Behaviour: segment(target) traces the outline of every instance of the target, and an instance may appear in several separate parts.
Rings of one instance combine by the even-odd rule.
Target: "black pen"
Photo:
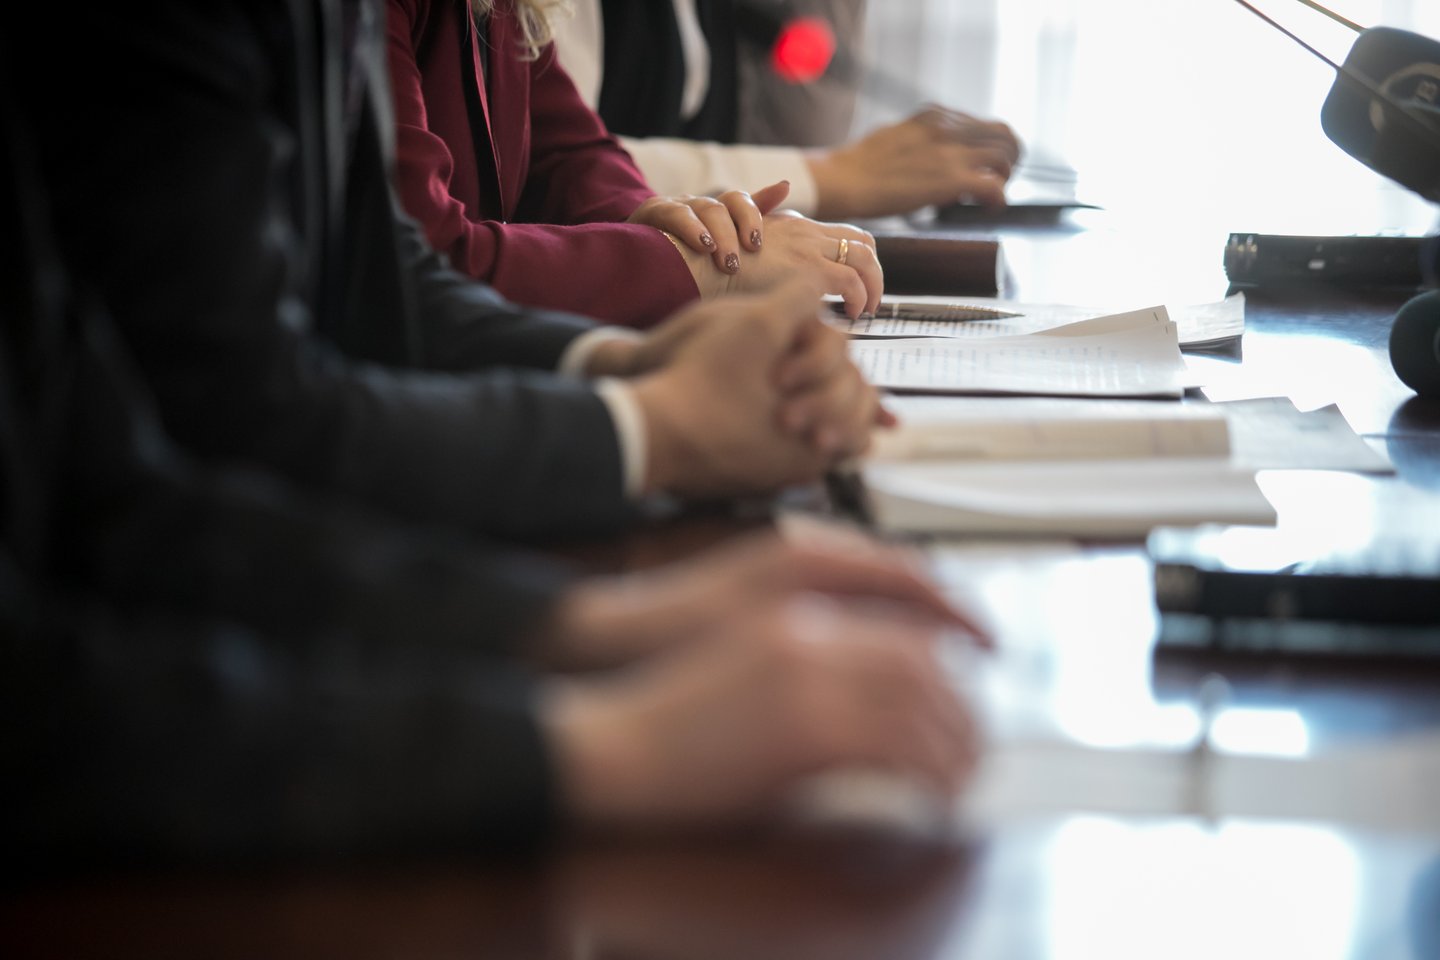
[[[857,464],[851,462],[837,465],[825,472],[824,481],[827,494],[834,511],[839,515],[859,523],[865,527],[874,527],[873,516],[870,510],[862,475]]]

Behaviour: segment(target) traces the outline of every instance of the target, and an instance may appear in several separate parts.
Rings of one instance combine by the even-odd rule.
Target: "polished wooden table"
[[[1440,784],[1374,783],[1377,792],[1434,788],[1432,824],[1400,829],[1365,821],[1288,820],[1262,817],[1127,816],[1073,809],[977,826],[940,840],[838,827],[718,837],[563,838],[547,856],[526,864],[417,863],[247,873],[151,873],[70,879],[9,894],[0,915],[0,951],[4,956],[461,958],[715,958],[1062,958],[1197,957],[1440,958]],[[1024,549],[959,541],[936,550],[937,572],[994,621],[1041,714],[1066,737],[1114,750],[1166,745],[1175,716],[1195,712],[1202,673],[1223,672],[1237,717],[1283,719],[1280,748],[1304,758],[1331,748],[1440,734],[1440,665],[1309,666],[1280,660],[1175,666],[1153,656],[1156,625],[1147,561],[1139,545],[1031,545]],[[1389,454],[1399,473],[1389,478],[1315,477],[1313,487],[1277,504],[1284,522],[1361,524],[1387,505],[1440,531],[1440,406],[1415,399],[1393,376],[1384,355],[1388,324],[1403,292],[1310,289],[1249,293],[1246,334],[1238,351],[1222,359],[1245,382],[1314,403],[1336,403],[1355,429]],[[1012,296],[1025,301],[1215,300],[1225,293],[1218,240],[1178,235],[1171,244],[1127,241],[1101,224],[1083,231],[1022,232],[1004,239],[1013,259]],[[609,570],[647,565],[754,522],[710,514],[644,531],[616,546],[576,549],[576,556]],[[1230,750],[1274,750],[1274,727],[1260,723],[1250,732],[1240,723]]]

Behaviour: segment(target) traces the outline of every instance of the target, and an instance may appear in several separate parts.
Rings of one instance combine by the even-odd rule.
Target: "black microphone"
[[[1367,166],[1432,201],[1440,202],[1440,42],[1411,32],[1386,27],[1362,28],[1338,16],[1312,0],[1298,1],[1356,30],[1359,35],[1342,65],[1335,62],[1245,0],[1235,1],[1332,67],[1337,77],[1321,111],[1322,129],[1335,144]],[[1440,398],[1440,290],[1411,298],[1395,315],[1388,346],[1391,364],[1400,380],[1423,397]],[[1439,257],[1428,278],[1432,284],[1438,281]],[[1440,238],[1431,238],[1427,245],[1435,251]]]
[[[1440,203],[1440,42],[1410,32],[1378,26],[1362,32],[1354,44],[1321,110],[1322,129],[1332,141],[1364,164],[1430,200]],[[1373,86],[1348,81],[1356,74],[1373,80]]]
[[[1430,291],[1408,301],[1397,313],[1389,341],[1389,354],[1392,365],[1399,379],[1422,397],[1440,399],[1440,291]]]
[[[1322,130],[1339,147],[1372,169],[1404,185],[1429,200],[1440,202],[1440,42],[1411,32],[1385,27],[1361,28],[1310,0],[1298,1],[1358,31],[1359,35],[1344,63],[1338,63],[1257,8],[1248,0],[1235,1],[1336,71],[1336,79],[1321,111]]]
[[[1440,202],[1440,42],[1410,32],[1377,26],[1359,34],[1321,110],[1321,126],[1331,140],[1362,163],[1432,201]],[[1387,347],[1397,377],[1422,397],[1440,398],[1440,290],[1413,297],[1396,313]],[[1357,74],[1373,81],[1373,86],[1346,81]],[[1432,238],[1429,243],[1433,249],[1440,242]]]

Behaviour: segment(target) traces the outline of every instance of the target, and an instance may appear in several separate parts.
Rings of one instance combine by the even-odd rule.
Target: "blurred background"
[[[1335,77],[1332,69],[1230,0],[893,0],[869,3],[866,52],[875,70],[907,82],[937,102],[1008,121],[1027,142],[1026,168],[1012,191],[1014,198],[1075,199],[1105,207],[1110,226],[1144,230],[1151,220],[1172,229],[1180,221],[1208,234],[1233,231],[1316,234],[1431,232],[1437,225],[1434,208],[1365,168],[1325,139],[1318,113]],[[1435,0],[1334,0],[1326,6],[1362,26],[1393,25],[1440,39],[1440,3]],[[1260,0],[1255,4],[1336,60],[1343,60],[1355,33],[1293,0]],[[867,83],[857,110],[856,127],[862,130],[907,113],[906,105],[873,80]]]

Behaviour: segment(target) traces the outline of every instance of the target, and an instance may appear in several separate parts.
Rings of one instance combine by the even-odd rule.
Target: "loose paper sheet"
[[[1113,315],[1113,308],[1066,305],[1017,303],[994,298],[964,298],[912,297],[897,302],[905,306],[947,305],[980,307],[1016,313],[1021,316],[991,320],[926,320],[879,317],[851,320],[843,316],[830,318],[830,322],[846,333],[858,338],[923,338],[981,339],[1032,334],[1084,320]],[[1241,292],[1220,301],[1191,305],[1167,306],[1168,317],[1177,324],[1177,338],[1181,345],[1195,347],[1212,345],[1239,338],[1245,330],[1245,299]]]
[[[1354,432],[1337,407],[1333,405],[1302,413],[1287,398],[1267,398],[1212,404],[1214,408],[1224,413],[1230,425],[1232,463],[1254,469],[1323,469],[1385,474],[1395,473],[1393,466]]]
[[[1175,327],[1161,307],[1144,311],[1081,322],[1080,329],[1062,328],[1030,336],[960,339],[948,338],[853,341],[850,354],[866,377],[878,387],[899,391],[937,393],[1180,398],[1189,376],[1180,353]]]

